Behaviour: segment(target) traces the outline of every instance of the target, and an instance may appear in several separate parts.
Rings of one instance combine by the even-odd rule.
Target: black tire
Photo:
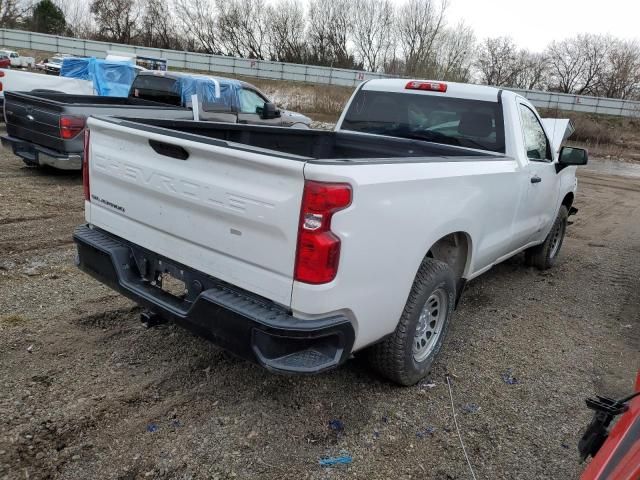
[[[566,206],[562,205],[555,220],[550,232],[542,244],[530,248],[525,251],[525,261],[526,265],[535,267],[541,270],[546,270],[555,265],[563,242],[566,231],[568,215],[568,210]]]
[[[402,315],[394,332],[382,341],[368,349],[368,359],[371,366],[389,380],[404,386],[413,385],[428,374],[446,336],[454,308],[456,295],[456,281],[454,273],[447,264],[427,257],[422,264],[417,274]],[[442,318],[438,334],[426,358],[417,361],[414,355],[414,345],[422,311],[427,308],[427,302],[435,295],[440,296],[447,309]]]

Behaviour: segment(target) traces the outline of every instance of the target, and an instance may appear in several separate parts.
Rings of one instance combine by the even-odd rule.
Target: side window
[[[256,108],[263,107],[266,100],[262,97],[256,92],[248,89],[242,88],[239,92],[240,112],[245,113],[256,113]]]
[[[538,119],[531,109],[524,105],[519,105],[523,129],[523,133],[525,148],[528,159],[536,161],[551,161],[551,151],[550,146],[543,128]]]

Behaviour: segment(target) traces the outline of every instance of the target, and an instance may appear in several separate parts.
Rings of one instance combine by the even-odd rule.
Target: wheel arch
[[[568,209],[566,210],[570,210],[574,201],[575,196],[573,192],[568,192],[564,197],[561,202],[561,206],[563,205]]]
[[[433,258],[448,264],[453,271],[458,282],[467,276],[471,263],[472,251],[472,238],[467,232],[461,231],[457,231],[445,235],[432,244],[425,255],[428,258]]]

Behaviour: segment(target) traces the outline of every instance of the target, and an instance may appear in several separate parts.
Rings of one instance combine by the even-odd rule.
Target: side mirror
[[[280,112],[274,104],[269,102],[265,102],[263,107],[256,107],[256,113],[258,113],[262,119],[274,119],[280,117]]]
[[[582,148],[570,147],[565,146],[561,148],[559,155],[559,165],[563,167],[569,166],[573,166],[586,165],[588,161],[588,154],[587,150]]]

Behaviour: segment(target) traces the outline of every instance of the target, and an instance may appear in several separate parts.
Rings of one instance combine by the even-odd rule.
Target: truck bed
[[[255,126],[185,120],[101,118],[103,120],[121,124],[130,127],[192,141],[225,146],[235,149],[248,149],[261,153],[268,149],[272,155],[289,158],[296,157],[304,161],[339,162],[349,161],[358,162],[383,163],[392,161],[405,162],[420,158],[420,161],[452,161],[452,156],[461,161],[468,158],[475,160],[504,158],[504,155],[460,147],[404,138],[339,131],[293,129],[283,127]]]
[[[62,139],[59,120],[64,116],[83,119],[91,115],[111,115],[144,117],[148,115],[153,117],[186,118],[191,117],[191,111],[186,108],[167,105],[151,101],[133,98],[104,97],[89,95],[72,95],[61,93],[39,92],[5,92],[5,114],[8,136],[58,152],[81,154],[83,147],[82,134],[70,139]]]
[[[23,92],[24,98],[29,97],[29,103],[38,105],[45,105],[63,110],[70,105],[77,106],[144,106],[157,108],[166,106],[167,105],[151,101],[129,97],[112,97],[93,95],[80,95],[52,92]]]

